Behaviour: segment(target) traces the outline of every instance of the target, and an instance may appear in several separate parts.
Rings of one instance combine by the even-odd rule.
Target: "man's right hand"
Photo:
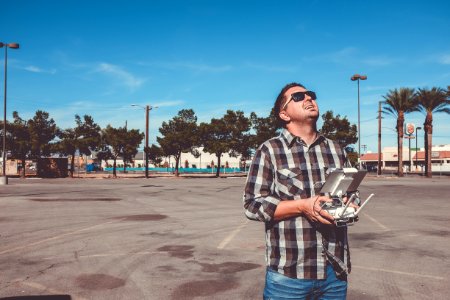
[[[325,224],[330,225],[334,223],[334,219],[327,211],[322,208],[323,202],[332,202],[331,198],[324,196],[315,196],[307,199],[303,199],[300,201],[301,205],[299,207],[300,213],[309,220],[313,222],[319,222]]]

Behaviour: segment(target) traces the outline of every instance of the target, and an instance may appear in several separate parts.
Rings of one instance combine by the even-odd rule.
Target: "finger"
[[[319,211],[320,218],[321,217],[331,222],[334,222],[334,217],[325,210],[323,210]]]
[[[333,200],[331,198],[321,197],[319,198],[318,198],[316,202],[314,204],[315,207],[320,207],[320,209],[322,208],[325,203],[331,203]]]
[[[316,216],[317,221],[319,221],[319,222],[324,224],[329,225],[333,224],[333,221],[330,221],[326,219],[319,215],[320,216]]]
[[[348,206],[355,208],[355,210],[358,210],[359,208],[359,206],[355,204],[353,204],[353,203]]]
[[[324,196],[321,196],[318,198],[320,202],[331,202],[332,200],[332,198]]]

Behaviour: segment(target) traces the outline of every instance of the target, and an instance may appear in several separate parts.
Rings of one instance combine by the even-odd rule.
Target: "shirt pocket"
[[[278,181],[277,187],[281,198],[294,199],[295,196],[301,196],[303,199],[305,195],[302,171],[300,168],[286,168],[284,169],[278,169],[276,175],[277,173],[277,183]]]

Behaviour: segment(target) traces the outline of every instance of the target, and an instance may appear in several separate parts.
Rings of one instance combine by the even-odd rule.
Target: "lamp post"
[[[3,175],[0,180],[0,184],[3,185],[7,185],[8,181],[6,173],[6,126],[7,104],[7,50],[8,48],[15,49],[19,49],[19,44],[17,43],[6,43],[0,42],[0,48],[5,47],[5,51],[4,74],[4,109],[3,132],[3,138],[2,159],[3,165],[2,167]]]
[[[405,136],[404,138],[409,140],[409,162],[408,166],[409,168],[409,172],[412,172],[412,169],[411,164],[412,166],[411,159],[411,139],[413,139],[416,137],[409,135]]]
[[[357,81],[358,91],[358,157],[359,167],[361,170],[361,147],[360,140],[361,142],[360,127],[360,84],[360,80],[366,80],[367,78],[367,76],[366,75],[354,74],[351,78],[352,81]]]
[[[415,158],[416,171],[418,171],[418,160],[417,162],[418,156],[417,158],[418,154],[418,149],[417,151],[418,147],[417,142],[418,138],[417,131],[423,128],[421,127],[416,127],[416,148],[415,146],[416,150],[416,160]]]
[[[158,108],[148,105],[147,105],[144,107],[140,105],[134,104],[130,105],[132,106],[139,107],[145,109],[146,115],[146,120],[145,139],[145,146],[144,150],[145,156],[145,177],[148,178],[149,178],[148,166],[149,162],[148,156],[149,140],[149,113],[151,109]]]

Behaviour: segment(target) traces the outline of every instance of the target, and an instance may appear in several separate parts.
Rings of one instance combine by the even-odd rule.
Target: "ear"
[[[285,112],[287,111],[283,110],[281,112],[280,110],[279,116],[283,121],[288,122],[290,121],[290,116]]]

